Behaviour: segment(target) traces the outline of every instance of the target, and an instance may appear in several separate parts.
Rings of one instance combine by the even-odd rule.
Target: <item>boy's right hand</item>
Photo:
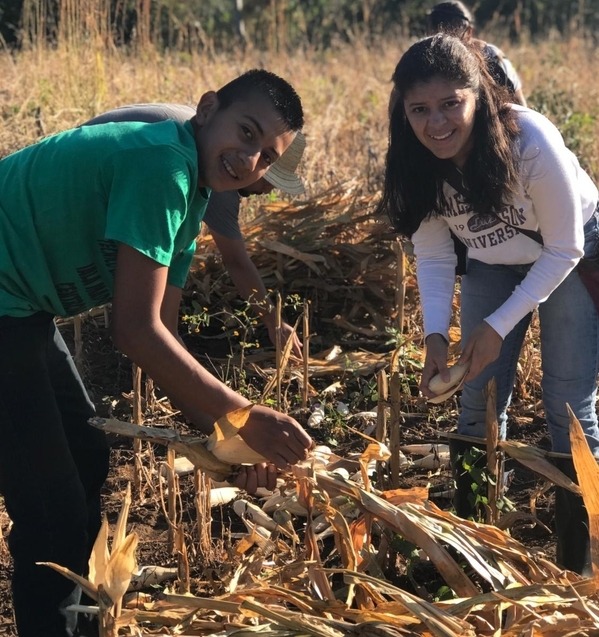
[[[286,469],[300,461],[307,459],[308,451],[313,445],[313,441],[296,420],[284,414],[262,405],[255,405],[251,410],[247,422],[239,432],[241,436],[250,447],[281,469]]]

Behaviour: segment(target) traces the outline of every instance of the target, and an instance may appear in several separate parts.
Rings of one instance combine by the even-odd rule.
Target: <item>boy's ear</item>
[[[196,122],[200,125],[204,125],[218,109],[219,103],[217,95],[215,91],[210,91],[202,95],[196,109]]]

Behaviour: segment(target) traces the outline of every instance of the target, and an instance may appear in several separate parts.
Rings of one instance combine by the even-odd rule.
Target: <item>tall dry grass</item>
[[[61,4],[64,17],[54,34],[56,40],[51,47],[42,36],[45,16],[37,9],[42,3],[30,2],[25,22],[28,37],[24,49],[16,53],[0,50],[0,121],[0,154],[5,154],[42,136],[74,126],[99,112],[124,104],[146,102],[179,102],[194,105],[205,90],[216,88],[251,67],[265,67],[289,79],[301,95],[305,106],[308,147],[302,169],[312,195],[337,184],[352,179],[369,192],[375,192],[380,182],[387,139],[386,109],[390,85],[389,79],[400,55],[411,42],[407,40],[382,41],[370,48],[359,42],[324,52],[305,50],[282,54],[255,51],[204,55],[175,52],[159,53],[144,34],[127,50],[115,47],[106,26],[105,0],[66,0]],[[567,42],[549,41],[511,46],[499,41],[522,76],[526,96],[538,97],[542,107],[559,125],[568,120],[568,133],[587,167],[599,178],[599,130],[595,120],[599,112],[599,54],[579,38]]]

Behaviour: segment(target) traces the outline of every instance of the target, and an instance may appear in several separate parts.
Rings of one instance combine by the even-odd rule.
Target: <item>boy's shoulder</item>
[[[93,125],[114,122],[134,121],[139,122],[153,123],[168,120],[173,120],[182,124],[191,119],[196,113],[195,109],[187,105],[172,103],[146,103],[121,106],[96,116],[83,124],[86,125]]]
[[[83,125],[66,133],[72,135],[74,144],[81,143],[96,147],[103,153],[109,153],[114,150],[141,149],[153,147],[160,148],[186,149],[195,153],[195,140],[192,127],[190,122],[181,123],[173,120],[166,120],[154,123],[138,122],[132,121],[110,122],[94,125]]]

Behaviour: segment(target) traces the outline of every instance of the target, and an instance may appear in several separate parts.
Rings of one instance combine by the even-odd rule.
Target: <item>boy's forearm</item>
[[[117,256],[113,302],[112,335],[116,347],[133,361],[155,381],[187,418],[205,431],[211,431],[209,424],[232,410],[248,405],[248,401],[221,382],[198,363],[195,359],[180,343],[176,335],[177,311],[180,292],[168,284],[168,269],[125,244],[120,244]]]

